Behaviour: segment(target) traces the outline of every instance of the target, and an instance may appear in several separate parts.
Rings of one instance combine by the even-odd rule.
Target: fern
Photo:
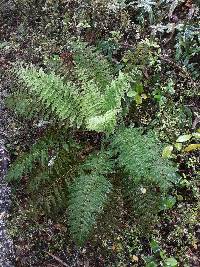
[[[82,81],[82,83],[85,83],[85,81],[93,80],[97,86],[100,90],[100,91],[104,91],[105,88],[110,82],[113,78],[113,68],[106,58],[102,56],[99,52],[95,50],[95,48],[87,45],[87,43],[81,42],[71,42],[71,46],[74,53],[75,71],[76,76],[78,80]]]
[[[114,162],[111,158],[111,151],[102,149],[101,150],[99,153],[94,153],[88,156],[86,160],[81,166],[81,171],[83,171],[89,173],[93,172],[98,173],[102,175],[106,175],[112,173],[114,168]]]
[[[120,72],[118,76],[114,79],[111,82],[104,90],[104,94],[100,94],[100,92],[95,91],[95,85],[92,89],[88,91],[88,86],[86,90],[89,95],[89,99],[93,99],[88,101],[84,94],[80,102],[81,104],[84,103],[83,110],[83,115],[86,111],[86,128],[90,130],[94,130],[100,132],[112,132],[116,126],[117,120],[117,115],[121,110],[122,99],[126,96],[125,95],[131,88],[129,80],[130,78],[126,75]]]
[[[54,216],[60,214],[58,213],[63,213],[63,211],[67,209],[68,189],[67,191],[68,186],[68,182],[66,181],[65,181],[61,184],[60,184],[56,182],[51,182],[51,188],[48,189],[50,190],[46,190],[42,193],[41,191],[40,196],[38,196],[37,202],[34,198],[34,202],[33,202],[39,211],[41,210],[47,212],[49,216],[55,217]]]
[[[68,210],[68,221],[71,234],[78,245],[83,245],[84,241],[88,239],[97,223],[99,217],[103,212],[109,201],[108,197],[115,183],[115,179],[121,176],[125,203],[129,203],[132,208],[135,215],[135,220],[142,219],[145,223],[147,217],[142,215],[140,210],[148,210],[147,203],[151,203],[151,213],[153,217],[158,211],[159,203],[162,193],[165,193],[171,184],[176,182],[176,168],[167,160],[162,159],[161,154],[161,146],[152,131],[144,135],[140,129],[124,128],[112,136],[109,147],[105,144],[105,148],[99,152],[91,154],[81,163],[77,161],[74,149],[76,145],[72,145],[66,146],[62,139],[55,141],[46,141],[42,140],[33,146],[30,153],[24,155],[12,166],[8,175],[12,179],[16,179],[27,172],[31,172],[29,186],[32,192],[37,192],[37,198],[34,202],[39,211],[42,206],[50,215]],[[49,148],[53,149],[57,151],[53,158],[48,155]],[[143,186],[147,188],[148,193],[144,195],[140,190]],[[160,187],[160,194],[156,193],[155,187]]]
[[[77,177],[74,183],[71,187],[70,193],[69,210],[69,219],[70,231],[74,239],[78,245],[83,245],[84,242],[88,237],[95,224],[96,218],[102,211],[104,206],[107,201],[107,195],[111,189],[111,185],[109,181],[102,175],[98,175],[97,173],[93,173],[89,175],[81,175]]]
[[[35,191],[39,192],[39,189],[43,187],[46,183],[50,181],[50,175],[49,171],[42,171],[44,172],[40,172],[38,175],[34,175],[33,180],[32,178],[30,182],[29,183],[29,191],[31,192],[35,192]]]
[[[113,132],[114,129],[117,123],[116,117],[117,113],[117,110],[110,110],[112,111],[108,111],[103,115],[96,116],[90,117],[87,121],[86,129],[93,130],[99,132],[109,132],[107,133]]]
[[[21,67],[17,72],[19,79],[22,80],[29,89],[31,95],[36,95],[42,103],[46,108],[47,110],[49,109],[57,115],[59,119],[63,120],[70,117],[70,121],[73,121],[74,117],[76,113],[76,103],[74,95],[76,91],[74,86],[72,82],[64,83],[61,77],[57,76],[53,73],[46,74],[42,69],[37,70],[35,67],[32,66],[28,68]]]
[[[123,128],[113,136],[111,146],[116,159],[117,166],[122,176],[122,181],[121,185],[123,190],[124,201],[128,204],[131,212],[130,214],[139,229],[145,232],[151,228],[154,222],[156,222],[162,196],[166,195],[168,191],[178,180],[178,176],[176,173],[177,169],[170,160],[164,159],[162,157],[163,146],[156,137],[155,132],[150,131],[145,134],[143,133],[142,129],[132,128]]]
[[[138,80],[138,76],[134,77],[134,73],[128,74],[121,72],[114,76],[112,68],[105,58],[93,49],[84,44],[73,45],[74,57],[73,75],[71,77],[61,76],[53,72],[46,72],[33,66],[19,68],[16,72],[19,79],[26,87],[14,95],[11,105],[15,106],[23,115],[27,112],[27,116],[38,116],[41,111],[43,116],[51,116],[54,125],[47,126],[47,134],[31,147],[30,151],[19,157],[11,167],[7,177],[10,181],[18,179],[27,174],[29,178],[28,183],[29,192],[33,194],[33,200],[39,211],[43,208],[51,215],[68,213],[68,222],[71,234],[78,245],[82,245],[89,237],[93,230],[98,224],[99,217],[109,203],[109,196],[114,186],[121,186],[115,190],[123,193],[125,203],[130,206],[141,219],[142,216],[134,206],[136,201],[140,208],[146,210],[148,201],[155,207],[154,215],[158,209],[159,197],[167,191],[177,180],[176,169],[170,161],[162,158],[162,146],[152,130],[143,135],[142,129],[130,128],[119,128],[118,125],[126,114],[133,96],[133,89]],[[100,140],[94,144],[81,142],[81,138],[88,140],[88,130],[99,132]],[[143,185],[148,187],[148,194],[140,195],[140,189]],[[100,150],[87,156],[88,146],[90,151]],[[159,188],[161,195],[156,192],[155,188]],[[20,105],[17,107],[17,99],[20,99]],[[73,135],[79,144],[72,140]]]
[[[55,114],[58,119],[62,121],[67,119],[70,126],[76,125],[77,127],[84,126],[89,130],[112,132],[116,126],[117,120],[117,115],[121,110],[121,102],[127,93],[131,88],[129,78],[126,74],[121,73],[104,88],[104,94],[97,86],[94,80],[85,81],[79,89],[76,84],[69,81],[65,84],[64,80],[52,73],[47,74],[41,69],[38,70],[33,66],[29,68],[25,68],[21,67],[17,72],[19,79],[23,81],[27,85],[30,96],[30,101],[26,96],[21,103],[25,103],[23,110],[32,102],[31,98],[35,95],[49,113]],[[34,114],[34,112],[39,113],[41,108],[36,105],[31,105],[34,110],[29,110],[28,116]],[[17,106],[16,109],[20,109]]]
[[[102,101],[103,97],[98,89],[97,85],[92,80],[84,83],[81,88],[82,93],[81,91],[79,98],[80,102],[79,109],[80,110],[79,115],[79,120],[83,122],[85,118],[85,120],[86,120],[92,116],[101,114],[102,110]]]
[[[20,179],[22,176],[27,174],[32,171],[38,161],[43,166],[47,164],[49,159],[49,151],[50,147],[55,149],[58,144],[57,140],[55,140],[52,138],[48,136],[43,139],[41,139],[35,144],[34,144],[29,152],[25,153],[20,157],[17,160],[10,168],[8,173],[7,178],[9,181],[16,180]]]
[[[132,78],[127,74],[121,72],[114,76],[112,67],[104,57],[92,47],[88,47],[85,43],[72,44],[74,52],[74,70],[75,76],[56,75],[53,71],[46,72],[42,69],[37,69],[34,65],[23,67],[18,65],[15,69],[15,73],[23,85],[21,90],[10,98],[10,106],[15,106],[15,110],[21,115],[25,115],[30,118],[39,116],[46,113],[47,119],[50,114],[53,119],[64,123],[70,127],[81,127],[90,130],[94,130],[100,132],[113,132],[117,124],[118,114],[122,113],[122,102],[128,94],[131,89]],[[24,90],[24,85],[28,89]],[[20,103],[18,106],[18,100]]]
[[[143,181],[154,183],[161,187],[163,190],[168,189],[171,185],[177,181],[176,169],[170,161],[162,158],[162,147],[155,135],[152,131],[148,132],[147,134],[143,134],[141,129],[132,128],[120,130],[114,137],[112,141],[112,146],[115,152],[118,156],[118,163],[120,168],[124,168],[125,172],[130,176],[130,182],[137,184],[141,183]]]
[[[130,211],[130,216],[131,218],[137,226],[140,231],[146,234],[158,219],[158,212],[161,204],[162,196],[166,194],[161,190],[157,190],[156,185],[144,180],[140,182],[142,183],[137,184],[133,181],[132,177],[128,176],[123,179],[123,195],[125,204],[127,205]]]
[[[15,93],[15,94],[8,96],[6,100],[6,104],[8,108],[12,109],[20,116],[24,116],[28,119],[31,119],[35,117],[40,113],[40,116],[43,117],[45,116],[45,113],[47,113],[42,107],[40,102],[35,98],[32,98],[31,100],[30,96],[24,93]],[[39,111],[38,112],[38,114],[36,114],[35,110]]]
[[[82,170],[79,176],[75,178],[75,180],[71,186],[70,191],[68,207],[69,213],[69,221],[70,231],[74,239],[78,245],[82,245],[88,237],[96,223],[96,220],[102,211],[105,205],[108,201],[108,193],[111,191],[112,187],[111,183],[107,180],[105,175],[111,172],[113,166],[107,154],[102,152],[96,155],[91,155],[81,167]]]
[[[70,181],[76,173],[76,168],[79,164],[77,161],[76,156],[80,147],[74,140],[70,138],[66,141],[60,138],[57,147],[54,146],[54,152],[49,158],[45,165],[41,165],[41,162],[38,162],[32,170],[29,177],[28,189],[30,193],[38,192],[36,197],[34,193],[32,198],[35,205],[40,210],[42,209],[46,211],[50,214],[54,214],[64,210],[63,209],[67,207],[67,199],[68,188]]]
[[[60,167],[57,162],[56,158],[60,164],[61,161],[61,154],[65,151],[64,155],[69,156],[68,149],[72,149],[79,148],[78,144],[72,139],[73,138],[68,137],[68,133],[65,128],[61,127],[53,126],[57,127],[56,132],[52,131],[52,127],[46,130],[46,134],[42,137],[34,144],[33,144],[29,152],[24,152],[10,167],[7,177],[9,181],[15,180],[19,180],[22,176],[32,172],[36,167],[36,169],[40,167],[45,170],[46,167],[49,173],[50,167],[54,166],[54,170]],[[73,157],[68,161],[72,161]],[[67,162],[66,157],[65,162]]]

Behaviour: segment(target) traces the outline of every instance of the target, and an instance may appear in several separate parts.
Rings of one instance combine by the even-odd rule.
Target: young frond
[[[100,106],[99,110],[101,110],[101,114],[96,113],[98,114],[93,113],[93,116],[87,118],[86,123],[86,127],[90,130],[94,130],[98,132],[109,132],[107,133],[113,132],[117,123],[117,115],[121,110],[122,100],[125,96],[125,94],[129,91],[131,87],[130,84],[129,77],[121,72],[120,72],[118,76],[110,82],[104,90],[105,91],[103,95],[96,99],[95,106]]]
[[[21,67],[17,72],[19,79],[23,81],[28,88],[28,93],[25,98],[22,93],[18,95],[17,99],[21,96],[22,101],[20,101],[21,104],[16,108],[17,110],[21,106],[21,113],[27,113],[28,117],[40,112],[43,107],[46,109],[45,113],[53,113],[58,119],[63,120],[68,119],[71,126],[75,125],[79,127],[83,125],[89,130],[94,130],[100,132],[113,132],[117,122],[117,115],[121,109],[121,101],[130,88],[130,84],[128,76],[120,72],[118,76],[107,84],[103,91],[94,80],[88,80],[81,83],[79,90],[77,84],[70,82],[64,82],[62,78],[52,73],[47,74],[41,69],[37,70],[33,65],[29,68],[25,68]]]

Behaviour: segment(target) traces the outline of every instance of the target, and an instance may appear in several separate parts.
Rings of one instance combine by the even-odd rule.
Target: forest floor
[[[5,109],[4,101],[6,93],[6,91],[2,89],[1,84],[0,87],[0,141],[0,266],[11,267],[13,266],[12,262],[13,262],[14,255],[13,250],[13,243],[7,232],[6,222],[9,215],[9,211],[11,202],[11,190],[6,180],[5,181],[5,176],[7,172],[9,160],[8,154],[5,148],[5,138],[6,132],[5,125],[8,122]]]
[[[178,165],[180,174],[184,179],[180,187],[170,193],[172,198],[176,198],[176,202],[173,207],[160,212],[157,221],[150,234],[141,233],[135,226],[130,223],[122,222],[120,226],[110,233],[97,234],[79,251],[72,241],[68,234],[65,222],[43,215],[39,216],[35,214],[34,209],[30,204],[30,196],[25,191],[27,177],[23,177],[22,182],[12,185],[12,207],[8,225],[9,232],[14,241],[15,255],[15,266],[21,267],[32,266],[40,267],[83,266],[88,267],[95,266],[145,266],[144,259],[148,257],[160,264],[151,266],[163,266],[162,260],[170,257],[177,258],[178,266],[200,267],[200,187],[199,170],[200,150],[196,150],[189,153],[177,153],[175,160]],[[52,31],[46,34],[43,28],[46,21],[40,21],[40,14],[31,15],[30,7],[28,20],[26,18],[26,9],[21,13],[11,5],[4,13],[0,33],[1,95],[12,91],[15,86],[15,82],[12,71],[12,65],[18,61],[30,62],[39,66],[44,65],[43,55],[56,54],[62,55],[62,40],[57,40],[53,37],[57,14],[51,14],[53,18],[49,27]],[[156,122],[161,130],[161,137],[168,138],[167,143],[172,142],[174,131],[176,137],[199,130],[200,100],[198,82],[198,78],[193,77],[189,70],[185,71],[180,64],[171,60],[173,53],[176,32],[172,31],[165,39],[166,44],[163,50],[167,59],[162,65],[168,65],[170,69],[169,74],[177,79],[177,87],[181,92],[174,96],[173,104],[182,106],[182,95],[184,95],[183,105],[186,111],[183,116],[179,114],[180,108],[173,112],[167,104],[159,115]],[[10,154],[12,162],[23,151],[30,147],[41,131],[32,121],[27,121],[17,115],[9,109],[0,107],[0,135],[4,138],[6,147]],[[151,112],[146,111],[146,105],[136,107],[133,122],[139,125],[146,125],[156,117],[153,106]],[[173,20],[186,20],[187,15],[195,12],[192,3],[190,7],[185,4],[176,9]],[[85,27],[84,38],[94,43],[94,32],[88,32]],[[124,53],[124,46],[128,46],[124,40],[124,44],[113,57],[114,62]],[[146,38],[149,34],[149,28],[143,32]],[[148,77],[152,74],[147,71],[144,76]],[[147,106],[153,103],[147,99]],[[0,217],[2,211],[0,198]],[[54,33],[59,38],[60,33]],[[131,46],[134,41],[129,40]],[[185,96],[183,92],[190,92]],[[169,114],[165,113],[165,107]],[[117,212],[121,212],[119,206]],[[189,6],[190,1],[186,1]]]

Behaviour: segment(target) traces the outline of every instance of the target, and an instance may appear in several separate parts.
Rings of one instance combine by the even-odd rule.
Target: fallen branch
[[[59,258],[51,253],[50,252],[46,252],[46,254],[47,254],[57,261],[58,262],[64,266],[69,267],[69,265],[67,264]]]

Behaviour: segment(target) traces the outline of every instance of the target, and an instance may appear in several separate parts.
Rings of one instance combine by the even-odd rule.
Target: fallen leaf
[[[139,258],[135,255],[132,256],[132,261],[134,262],[138,262],[139,260]]]
[[[196,132],[191,135],[197,139],[200,139],[200,132]]]
[[[185,152],[189,152],[193,151],[197,149],[200,149],[200,144],[191,144],[187,146],[184,150]]]
[[[178,151],[181,151],[182,147],[182,144],[181,143],[177,143],[176,142],[175,147]]]
[[[181,143],[185,142],[191,139],[192,135],[193,134],[189,134],[187,135],[183,135],[179,136],[177,140],[176,141],[176,142]]]
[[[163,158],[167,158],[171,157],[171,155],[173,150],[173,146],[172,145],[168,145],[170,146],[166,146],[163,150],[162,155]]]

